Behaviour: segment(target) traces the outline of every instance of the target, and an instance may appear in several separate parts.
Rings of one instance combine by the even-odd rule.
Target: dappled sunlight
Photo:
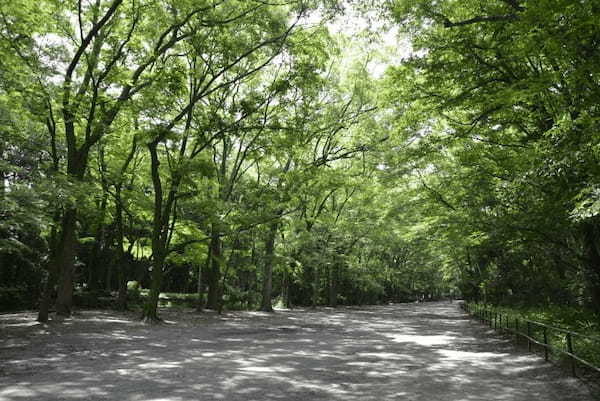
[[[396,335],[385,335],[392,341],[402,343],[407,342],[411,342],[421,346],[446,345],[450,343],[455,337],[448,336],[444,335],[427,335],[423,336],[415,335],[405,335],[400,334]]]
[[[0,378],[0,401],[110,399],[129,401],[154,400],[288,400],[293,399],[345,401],[378,401],[396,399],[427,401],[438,399],[457,401],[492,400],[532,400],[552,388],[553,393],[561,394],[561,401],[569,400],[568,382],[556,379],[553,368],[534,356],[521,354],[505,341],[485,336],[487,329],[467,319],[456,305],[438,304],[411,304],[377,307],[285,311],[272,314],[236,312],[226,316],[206,315],[197,324],[148,326],[120,317],[105,315],[80,320],[78,325],[60,325],[53,327],[56,337],[34,331],[22,339],[20,349],[2,348],[10,352],[0,356],[5,372]],[[7,340],[1,339],[0,347],[6,347]],[[23,330],[15,324],[10,330]]]

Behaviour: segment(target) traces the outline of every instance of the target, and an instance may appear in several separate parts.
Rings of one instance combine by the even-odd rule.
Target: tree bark
[[[124,246],[124,236],[123,211],[121,195],[121,186],[120,184],[115,187],[115,214],[117,258],[118,280],[119,284],[118,287],[117,308],[120,310],[125,310],[128,308],[127,301],[127,289],[126,266],[127,262],[125,257]]]
[[[335,264],[330,265],[329,289],[329,305],[332,307],[337,307],[338,303],[337,301],[338,295],[337,287],[338,277],[339,276],[338,271],[338,266]]]
[[[196,312],[201,312],[204,308],[205,305],[204,300],[204,287],[205,285],[204,280],[210,266],[211,256],[211,252],[209,247],[204,265],[204,269],[202,263],[198,267],[198,277],[197,288],[198,300],[196,308]]]
[[[77,240],[76,235],[77,211],[73,206],[65,211],[62,222],[62,230],[60,235],[59,248],[57,254],[57,259],[59,263],[58,288],[57,292],[56,309],[57,315],[62,316],[70,316],[72,310],[73,290],[73,282],[75,255],[75,248]]]
[[[144,306],[142,319],[150,323],[155,323],[160,321],[157,310],[160,292],[162,284],[163,274],[163,268],[165,257],[160,254],[154,255],[154,257],[152,265],[151,280],[149,295],[148,299]]]
[[[222,248],[221,240],[213,227],[213,233],[210,244],[210,264],[208,274],[208,291],[206,309],[218,310],[219,306],[219,302],[220,292],[219,288],[221,275],[220,264]]]
[[[163,201],[163,192],[159,169],[160,163],[157,151],[158,142],[154,141],[147,145],[151,158],[151,173],[154,191],[154,206],[153,219],[152,242],[152,260],[151,283],[149,297],[143,308],[142,320],[153,323],[160,321],[157,311],[160,291],[162,283],[164,261],[166,256],[165,248],[167,240],[167,235],[164,222]]]
[[[587,261],[585,274],[586,280],[586,285],[590,298],[590,305],[593,310],[600,313],[600,252],[599,248],[600,232],[598,225],[594,222],[584,223],[583,230],[584,249]]]
[[[263,266],[263,272],[262,295],[260,310],[267,312],[273,312],[272,301],[272,277],[275,241],[279,226],[279,219],[275,219],[270,223],[265,244],[265,258]]]
[[[55,252],[58,248],[57,244],[58,238],[58,234],[57,227],[61,220],[60,213],[61,215],[60,209],[57,208],[54,213],[53,219],[53,223],[49,238],[50,249],[49,250],[50,253],[48,263],[46,267],[47,273],[47,278],[42,291],[39,308],[37,321],[42,322],[47,322],[49,318],[49,312],[52,300],[52,294],[56,283],[58,266]]]

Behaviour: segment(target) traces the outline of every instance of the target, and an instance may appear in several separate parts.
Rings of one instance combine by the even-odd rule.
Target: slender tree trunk
[[[289,282],[290,278],[290,274],[288,269],[285,269],[282,276],[282,281],[281,285],[282,289],[282,297],[284,306],[289,309],[291,307],[290,298],[290,287]],[[291,266],[287,267],[291,269]]]
[[[105,290],[108,294],[112,292],[112,281],[113,265],[112,260],[106,258],[105,263],[106,269],[105,286]]]
[[[49,320],[49,315],[50,307],[52,299],[52,294],[56,280],[55,267],[48,266],[48,274],[42,291],[42,295],[40,299],[40,302],[38,314],[37,321],[44,323]],[[52,264],[54,262],[49,262]]]
[[[102,185],[104,190],[100,206],[100,221],[96,231],[94,245],[92,250],[88,274],[88,288],[91,290],[97,290],[101,288],[99,280],[99,276],[101,263],[105,249],[106,233],[106,226],[104,223],[104,219],[108,202],[108,194],[106,185]]]
[[[219,307],[219,299],[220,291],[219,287],[220,283],[221,273],[220,263],[221,259],[222,247],[221,240],[217,232],[215,232],[213,227],[213,233],[210,244],[210,264],[208,278],[208,291],[206,308],[217,311]]]
[[[272,301],[272,275],[275,244],[275,240],[279,226],[279,219],[276,219],[270,223],[265,244],[265,258],[263,266],[263,272],[262,295],[260,309],[262,311],[269,312],[273,312]]]
[[[143,310],[142,319],[148,322],[154,323],[160,321],[157,310],[159,296],[162,284],[164,262],[166,255],[165,249],[167,241],[167,235],[168,219],[165,225],[163,206],[163,193],[162,184],[159,171],[160,162],[158,157],[157,148],[158,142],[155,141],[147,145],[151,158],[151,173],[154,190],[154,208],[153,219],[152,242],[152,265],[150,290],[148,299],[144,306]]]
[[[209,247],[204,265],[200,264],[198,267],[198,277],[197,288],[198,300],[196,308],[197,311],[200,312],[204,309],[204,290],[205,282],[204,277],[207,273],[210,266],[211,256],[211,252]]]
[[[313,267],[313,273],[312,294],[312,303],[311,307],[314,309],[316,308],[318,303],[319,289],[319,280],[320,280],[318,267],[315,264]]]
[[[587,259],[587,264],[585,274],[586,280],[586,284],[590,297],[590,305],[596,312],[600,313],[600,252],[599,247],[600,243],[600,229],[595,222],[585,223],[583,227],[583,233],[584,247]]]
[[[337,300],[338,296],[337,285],[339,273],[337,264],[333,263],[335,264],[330,265],[329,290],[329,305],[332,307],[337,307],[338,303]]]
[[[126,267],[127,263],[124,248],[124,236],[123,213],[121,194],[121,186],[117,185],[115,189],[115,214],[117,259],[118,287],[117,308],[120,310],[125,310],[128,308],[127,301],[127,284]]]

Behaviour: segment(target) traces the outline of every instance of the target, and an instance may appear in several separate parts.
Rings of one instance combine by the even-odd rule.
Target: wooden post
[[[519,320],[517,316],[515,319],[515,332],[518,340],[519,332]]]
[[[566,336],[567,344],[567,349],[569,353],[573,354],[572,336],[570,332],[568,332]],[[571,361],[571,365],[572,375],[576,377],[576,369],[575,362],[574,358],[570,355],[569,356],[569,357]]]
[[[549,354],[548,351],[548,343],[547,332],[547,328],[545,327],[543,327],[543,336],[545,347],[544,345],[544,350],[545,360],[548,361]]]
[[[503,326],[502,328],[502,315],[500,312],[499,317],[499,327],[502,331]]]
[[[527,327],[528,345],[528,351],[532,352],[531,351],[532,349],[531,336],[531,325],[529,321],[527,321]]]

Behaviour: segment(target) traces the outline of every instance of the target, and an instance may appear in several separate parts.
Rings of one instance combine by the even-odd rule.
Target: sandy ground
[[[595,399],[585,386],[537,356],[516,349],[507,341],[492,335],[484,326],[467,318],[455,303],[427,303],[358,308],[280,311],[274,314],[239,312],[220,316],[187,312],[162,312],[167,322],[161,325],[144,325],[131,315],[97,311],[80,312],[71,319],[42,325],[33,321],[35,315],[30,313],[0,315],[0,401],[33,400],[122,400],[126,401],[241,400],[266,400],[306,401],[315,400],[374,401],[395,400],[418,401],[526,400],[549,401],[586,401]]]

